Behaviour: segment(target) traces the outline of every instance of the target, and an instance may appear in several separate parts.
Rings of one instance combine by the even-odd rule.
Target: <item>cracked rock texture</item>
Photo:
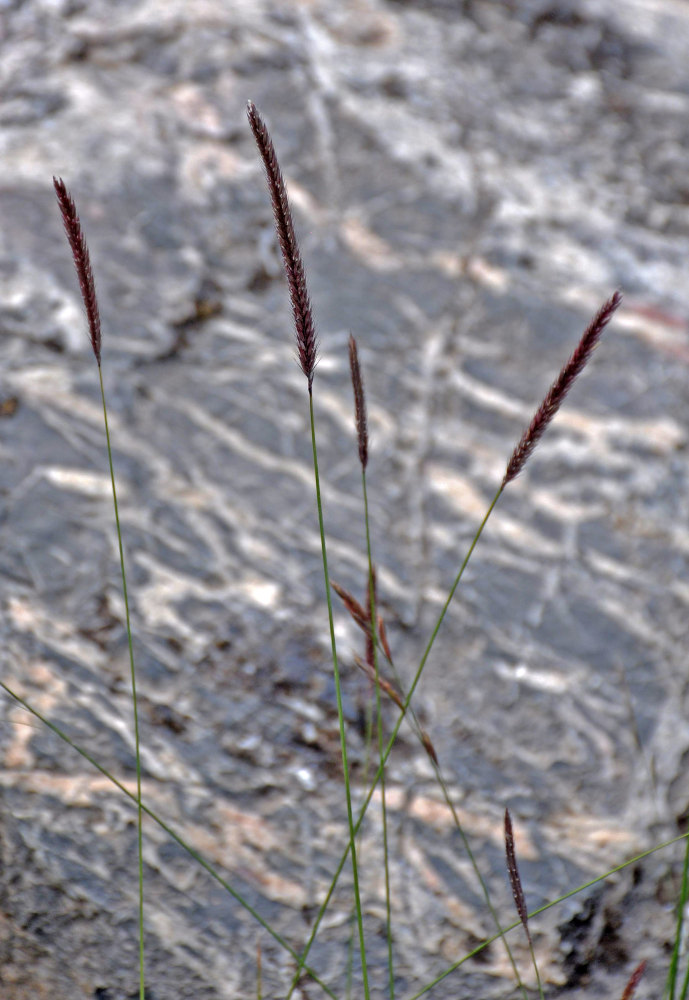
[[[503,863],[502,812],[510,805],[527,902],[534,909],[685,829],[688,808],[689,420],[689,4],[675,0],[242,0],[2,1],[0,6],[0,573],[2,680],[134,791],[135,783],[129,665],[98,380],[50,178],[62,175],[76,200],[90,245],[103,318],[103,364],[128,566],[139,690],[145,800],[297,951],[302,948],[347,839],[338,732],[313,485],[306,383],[295,362],[291,318],[262,170],[244,113],[251,98],[269,122],[292,200],[322,346],[314,393],[331,576],[361,597],[366,588],[366,558],[346,343],[357,335],[369,402],[371,526],[381,605],[397,666],[408,685],[453,579],[500,481],[513,444],[595,309],[619,286],[625,303],[525,472],[502,497],[451,606],[414,701],[503,924],[515,919]],[[118,789],[5,693],[0,701],[0,983],[7,998],[121,1000],[137,995],[136,811]],[[410,997],[495,931],[461,840],[413,731],[404,726],[387,774],[397,997]],[[286,996],[295,961],[151,819],[145,822],[147,995],[153,1000],[225,1000],[256,995],[256,947],[261,944],[264,997]],[[647,956],[646,993],[659,994],[668,964],[682,847],[657,854],[534,918],[532,929],[548,997],[618,996],[635,963]],[[361,832],[360,856],[373,997],[387,995],[379,796]],[[365,718],[369,689],[353,663],[362,638],[336,605],[355,808],[361,804],[366,772]],[[345,996],[352,895],[347,867],[308,961],[336,995]],[[515,988],[503,948],[496,943],[435,986],[434,998],[509,997]],[[521,934],[510,936],[527,984],[533,978]],[[305,977],[298,995],[326,995]],[[363,996],[355,957],[353,996]],[[385,704],[387,733],[397,711]]]

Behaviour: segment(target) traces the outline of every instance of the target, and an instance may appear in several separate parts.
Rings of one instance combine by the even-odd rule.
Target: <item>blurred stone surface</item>
[[[128,656],[97,376],[50,178],[63,176],[77,202],[91,250],[103,316],[103,355],[128,566],[140,693],[145,799],[299,950],[346,841],[339,746],[312,478],[306,386],[294,360],[291,320],[261,167],[245,119],[245,101],[254,100],[271,126],[294,208],[322,343],[314,390],[331,576],[360,595],[366,586],[366,561],[346,346],[350,330],[358,337],[370,408],[372,533],[382,607],[397,662],[407,683],[520,432],[594,310],[618,286],[626,294],[623,309],[523,476],[506,492],[489,524],[430,658],[416,704],[504,923],[514,919],[504,868],[502,813],[511,808],[527,899],[534,908],[685,829],[687,815],[689,534],[689,184],[686,166],[689,113],[689,6],[669,0],[463,0],[248,0],[0,3],[0,584],[3,680],[133,789],[135,785]],[[6,996],[118,1000],[137,995],[136,818],[131,803],[77,754],[2,695],[0,979]],[[406,727],[388,769],[397,996],[409,997],[494,930],[422,749]],[[285,996],[294,965],[288,955],[158,827],[146,822],[147,979],[152,1000],[256,996],[256,944],[261,941],[265,996]],[[648,956],[647,990],[658,993],[665,975],[680,854],[675,847],[550,910],[532,924],[549,996],[617,995],[639,958]],[[374,997],[385,995],[384,904],[379,809],[373,808],[360,847]],[[344,994],[351,912],[350,880],[344,876],[310,961],[332,988]],[[361,639],[336,607],[357,804],[366,758],[361,720],[367,689],[352,664]],[[508,996],[513,986],[503,951],[495,945],[435,987],[433,997]],[[515,949],[528,982],[529,960],[515,931]],[[303,996],[324,995],[305,981]]]

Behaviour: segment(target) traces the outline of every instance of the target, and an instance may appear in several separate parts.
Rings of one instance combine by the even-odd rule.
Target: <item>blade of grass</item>
[[[299,958],[298,953],[289,944],[227,880],[222,877],[210,863],[151,808],[142,799],[141,806],[144,813],[154,822],[218,883],[251,916],[296,962]],[[32,706],[29,702],[0,680],[0,687],[10,697],[21,706],[90,764],[131,801],[138,806],[140,799],[115,777],[86,750],[68,736],[61,728]],[[333,1000],[337,1000],[336,996],[311,967],[303,966],[304,970],[323,991]]]

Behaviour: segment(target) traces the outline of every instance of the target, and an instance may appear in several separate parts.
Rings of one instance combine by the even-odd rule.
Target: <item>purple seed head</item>
[[[605,328],[620,304],[622,297],[620,292],[616,291],[610,299],[602,306],[585,331],[577,347],[550,388],[528,427],[524,432],[511,457],[504,476],[501,489],[505,488],[521,471],[551,421],[557,412],[574,382],[585,366],[597,344]]]
[[[317,357],[317,339],[310,300],[307,288],[304,268],[294,229],[291,211],[284,182],[273,143],[267,128],[254,104],[249,101],[247,109],[247,116],[264,165],[274,215],[275,225],[287,279],[295,324],[297,344],[300,366],[308,381],[308,387],[311,392]]]
[[[62,179],[53,177],[53,181],[66,234],[72,253],[88,322],[91,343],[99,368],[101,363],[101,327],[99,310],[89,252],[75,204]]]
[[[362,470],[366,470],[368,459],[368,439],[367,416],[363,381],[359,364],[357,344],[355,338],[350,334],[349,341],[349,354],[351,377],[354,395],[355,417],[357,432],[359,455]]]

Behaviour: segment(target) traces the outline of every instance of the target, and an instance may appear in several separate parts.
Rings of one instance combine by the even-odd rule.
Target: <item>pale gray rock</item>
[[[306,383],[296,364],[289,307],[262,170],[244,114],[252,98],[270,125],[293,204],[322,346],[314,389],[331,576],[361,597],[367,583],[360,487],[347,360],[348,333],[358,337],[372,426],[369,490],[380,599],[396,660],[407,684],[518,436],[595,309],[619,286],[625,304],[526,470],[500,500],[443,626],[415,702],[503,922],[515,920],[504,864],[502,814],[510,806],[528,906],[537,907],[687,828],[689,735],[686,656],[689,591],[689,183],[687,179],[689,6],[670,1],[308,0],[80,2],[0,2],[0,526],[3,680],[134,790],[135,783],[129,667],[98,379],[50,178],[62,175],[76,200],[89,243],[103,315],[103,361],[129,577],[139,687],[145,800],[299,950],[347,839],[338,734],[313,487]],[[75,751],[2,695],[0,978],[5,996],[120,1000],[137,995],[136,810]],[[397,996],[410,997],[494,930],[461,842],[415,735],[404,727],[388,773]],[[257,942],[262,946],[264,996],[285,996],[294,964],[264,930],[151,820],[145,825],[147,983],[151,1000],[255,997]],[[548,996],[618,996],[635,963],[647,956],[646,993],[659,994],[666,972],[681,858],[677,845],[548,911],[532,924]],[[380,811],[374,806],[362,833],[361,854],[373,997],[386,995]],[[335,606],[356,806],[363,796],[365,684],[352,663],[362,638]],[[338,995],[345,995],[351,910],[351,878],[345,874],[309,960]],[[496,945],[434,987],[432,997],[505,997],[514,990],[503,950]],[[527,983],[533,977],[519,932],[511,936]],[[324,995],[305,980],[302,996]]]

